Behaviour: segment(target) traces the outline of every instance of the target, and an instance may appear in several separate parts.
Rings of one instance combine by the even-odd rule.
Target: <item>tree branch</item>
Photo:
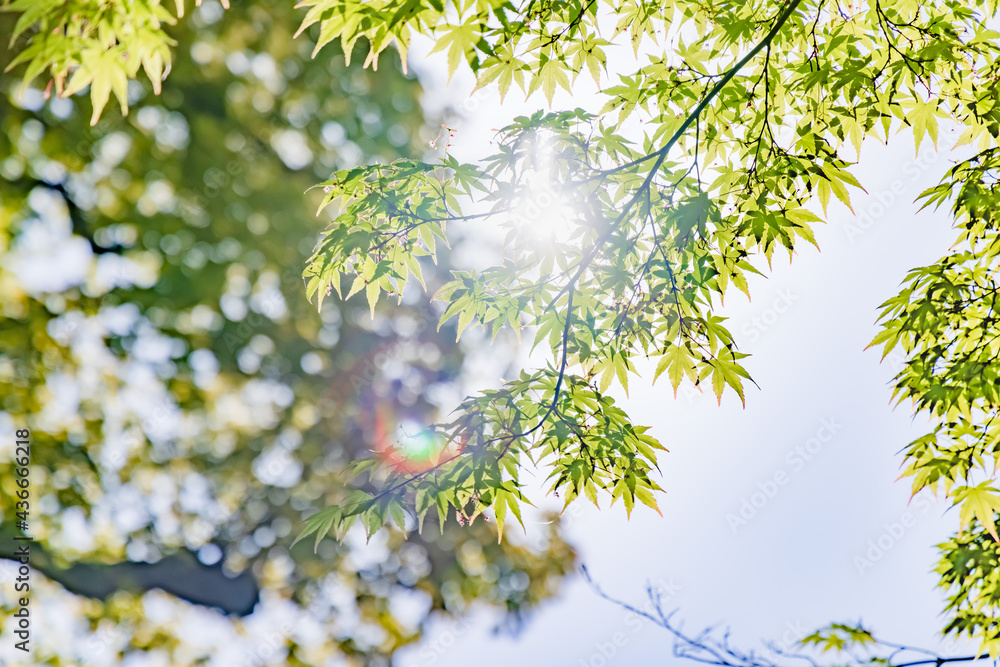
[[[768,643],[769,652],[774,654],[774,659],[765,653],[740,649],[730,644],[728,629],[719,638],[710,627],[695,635],[684,632],[682,624],[672,620],[678,611],[665,612],[662,592],[651,586],[646,587],[650,605],[648,612],[608,595],[594,582],[585,566],[581,570],[584,578],[598,596],[653,623],[671,634],[674,639],[673,653],[677,657],[719,667],[793,667],[789,660],[802,660],[814,667],[834,667],[820,664],[810,655],[791,651],[787,648]],[[879,639],[859,627],[857,632],[864,640],[839,641],[838,650],[852,659],[847,664],[836,662],[836,667],[916,667],[975,661],[981,656],[941,656],[922,648],[896,644]],[[930,657],[902,662],[895,662],[896,657],[908,653],[922,654]],[[868,655],[856,655],[852,650],[852,646],[865,649]],[[804,638],[798,638],[797,644],[801,646]],[[831,642],[823,651],[835,644]],[[842,629],[848,626],[832,626]]]
[[[0,533],[0,559],[17,561],[16,546],[30,544],[30,567],[76,595],[104,600],[119,590],[141,593],[154,589],[159,589],[193,604],[221,609],[224,613],[245,616],[252,612],[259,598],[259,586],[249,570],[230,576],[225,573],[221,565],[207,566],[200,563],[195,555],[186,549],[178,551],[154,563],[140,563],[128,561],[113,563],[94,563],[78,562],[66,567],[58,566],[44,547],[36,542],[15,542],[9,530]]]
[[[710,90],[665,144],[658,150],[634,161],[615,168],[615,171],[626,169],[656,157],[655,162],[644,181],[625,205],[622,211],[614,222],[607,227],[581,259],[576,272],[567,284],[552,300],[552,305],[579,280],[603,246],[620,226],[631,209],[651,184],[670,151],[683,134],[697,121],[703,111],[740,70],[762,50],[768,48],[776,35],[801,2],[801,0],[791,0],[778,16],[768,34],[730,69],[723,76]],[[597,172],[603,176],[608,172]]]

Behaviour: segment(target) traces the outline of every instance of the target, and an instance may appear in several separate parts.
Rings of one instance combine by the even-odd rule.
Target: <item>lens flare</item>
[[[549,137],[537,136],[531,147],[528,165],[523,168],[522,176],[526,185],[520,192],[510,212],[510,224],[517,228],[520,236],[527,246],[553,247],[571,241],[578,227],[580,217],[579,202],[574,201],[572,193],[565,191],[563,184],[566,178],[565,166],[560,164],[555,146]]]
[[[375,410],[375,428],[373,448],[376,454],[384,463],[405,474],[416,474],[434,467],[461,452],[465,443],[449,443],[443,435],[428,428],[417,420],[409,418],[400,419],[395,416],[391,407],[381,406]]]

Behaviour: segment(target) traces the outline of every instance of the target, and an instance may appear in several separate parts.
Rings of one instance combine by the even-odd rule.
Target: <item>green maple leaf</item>
[[[974,516],[983,525],[996,542],[1000,542],[1000,537],[997,532],[994,520],[994,512],[1000,509],[1000,495],[990,486],[990,482],[985,482],[975,487],[960,487],[954,490],[955,504],[961,504],[960,515],[961,530],[965,528]]]

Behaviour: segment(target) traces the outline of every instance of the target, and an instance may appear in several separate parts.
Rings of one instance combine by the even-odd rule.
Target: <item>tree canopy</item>
[[[493,154],[472,165],[442,152],[435,160],[419,155],[335,168],[319,181],[332,222],[305,267],[305,292],[326,313],[329,291],[348,299],[361,291],[373,313],[384,295],[403,300],[411,276],[444,303],[439,326],[461,333],[479,325],[491,336],[525,327],[550,361],[464,400],[456,414],[424,431],[442,453],[419,470],[371,459],[352,466],[353,477],[301,532],[320,541],[331,529],[340,538],[358,521],[372,534],[387,524],[406,526],[455,515],[473,526],[488,508],[499,530],[521,511],[523,466],[540,465],[549,473],[550,488],[568,503],[581,496],[656,507],[654,472],[664,447],[646,427],[635,424],[607,392],[616,383],[626,390],[641,361],[649,358],[675,391],[686,381],[746,400],[745,356],[722,316],[723,298],[734,289],[748,294],[748,275],[764,272],[776,252],[815,242],[811,225],[822,221],[832,197],[850,206],[851,190],[864,187],[851,172],[866,139],[890,142],[898,129],[908,127],[918,149],[952,127],[974,152],[920,198],[929,206],[948,205],[959,237],[950,253],[930,266],[915,269],[881,308],[876,347],[905,352],[905,365],[894,381],[895,396],[936,421],[934,430],[904,448],[904,472],[915,489],[939,488],[959,506],[959,532],[941,547],[941,584],[950,594],[945,632],[977,638],[992,656],[1000,655],[996,469],[1000,461],[997,368],[995,172],[1000,129],[997,3],[932,0],[700,2],[685,0],[651,3],[619,0],[406,0],[306,0],[302,29],[315,31],[314,55],[368,45],[364,66],[376,67],[390,45],[404,55],[417,34],[447,53],[449,74],[467,66],[483,86],[542,93],[551,106],[556,89],[572,90],[584,73],[600,85],[600,110],[537,111],[498,131]],[[157,80],[169,55],[160,36],[163,8],[151,0],[143,12],[86,16],[63,4],[50,18],[23,13],[22,57],[28,81],[46,73],[64,95],[90,84],[96,119],[112,91],[127,106],[127,80],[141,69]],[[440,287],[424,278],[453,228],[493,221],[507,229],[506,242],[494,265],[459,271]],[[607,70],[608,53],[626,40],[636,63],[630,71]],[[83,54],[91,47],[129,57],[96,59]],[[524,224],[539,207],[554,225]]]
[[[850,207],[850,189],[862,187],[850,171],[866,137],[888,142],[898,127],[909,126],[918,150],[927,139],[936,144],[942,127],[961,129],[959,143],[978,150],[921,197],[928,206],[950,202],[958,236],[952,254],[909,275],[902,291],[883,305],[876,344],[886,353],[901,345],[907,361],[894,382],[895,396],[938,420],[934,431],[906,447],[904,475],[913,477],[913,491],[939,487],[960,506],[960,533],[942,547],[941,583],[950,593],[946,631],[978,638],[993,657],[1000,654],[995,513],[1000,504],[994,476],[999,462],[997,365],[995,178],[999,34],[990,28],[998,7],[992,2],[751,3],[509,2],[383,4],[322,1],[307,4],[326,37],[348,44],[365,35],[373,58],[393,37],[404,49],[411,33],[429,34],[448,55],[450,71],[466,63],[481,85],[542,91],[549,100],[584,71],[601,83],[605,104],[597,114],[574,110],[522,117],[496,135],[497,152],[474,166],[446,157],[438,164],[401,163],[340,172],[323,184],[342,209],[307,270],[310,293],[350,277],[352,293],[364,287],[370,302],[405,283],[409,257],[434,251],[427,239],[447,222],[514,212],[537,196],[540,181],[564,198],[565,233],[539,245],[514,215],[502,263],[478,272],[460,273],[438,292],[459,328],[534,325],[536,344],[548,346],[553,363],[463,403],[461,418],[438,428],[465,447],[430,475],[394,476],[367,501],[328,509],[336,527],[379,514],[383,506],[408,501],[418,517],[436,502],[460,507],[492,505],[500,523],[517,500],[519,462],[542,460],[551,469],[552,491],[597,502],[601,489],[630,508],[636,500],[656,508],[651,471],[661,444],[614,405],[605,392],[617,380],[626,390],[638,356],[653,359],[676,391],[681,382],[709,383],[720,399],[727,388],[744,400],[744,356],[716,310],[731,287],[747,292],[747,277],[779,250],[814,241],[811,227],[833,196]],[[603,27],[628,37],[641,66],[630,72],[603,72],[610,41],[601,37]]]

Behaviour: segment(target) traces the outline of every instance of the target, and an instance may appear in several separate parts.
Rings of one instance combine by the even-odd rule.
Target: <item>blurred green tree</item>
[[[176,42],[169,78],[124,84],[130,111],[124,118],[111,106],[91,128],[90,103],[82,96],[58,97],[10,76],[0,79],[0,419],[5,433],[26,426],[32,430],[30,534],[35,540],[32,564],[50,580],[33,587],[35,609],[62,609],[61,632],[36,632],[35,663],[108,665],[137,652],[152,652],[169,665],[193,664],[212,654],[230,664],[253,664],[286,651],[288,664],[324,664],[340,654],[357,664],[384,664],[399,647],[414,641],[433,612],[461,613],[477,600],[503,610],[511,622],[552,594],[573,563],[573,553],[554,527],[538,549],[498,541],[495,527],[480,519],[462,529],[454,518],[407,541],[395,526],[373,538],[289,545],[297,526],[316,509],[343,501],[350,462],[372,453],[402,468],[429,465],[435,452],[393,450],[408,425],[433,421],[447,404],[448,389],[462,378],[464,349],[451,326],[435,331],[441,311],[417,290],[370,317],[368,305],[328,301],[318,316],[303,294],[302,269],[327,221],[314,216],[319,199],[302,193],[334,170],[421,154],[430,139],[415,78],[402,73],[395,53],[376,72],[331,51],[312,59],[317,30],[292,38],[303,16],[277,0],[228,9],[209,1],[165,31]],[[0,449],[0,534],[9,558],[14,532],[14,451]],[[0,14],[0,40],[6,46],[18,16]],[[442,254],[439,267],[425,274],[429,286],[441,284],[448,258]],[[0,599],[7,612],[17,603],[5,588]],[[208,639],[190,631],[191,622],[212,630]]]

